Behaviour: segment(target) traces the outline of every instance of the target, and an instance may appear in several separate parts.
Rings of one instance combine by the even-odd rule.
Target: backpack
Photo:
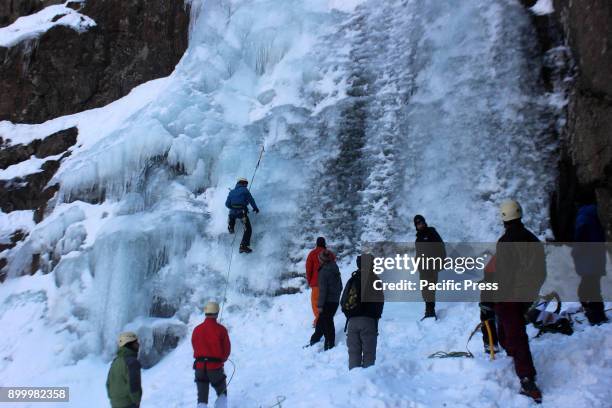
[[[352,273],[351,278],[347,281],[342,294],[340,303],[341,309],[348,320],[351,317],[362,315],[363,307],[361,300],[361,277],[358,270]]]
[[[558,333],[568,335],[573,335],[573,327],[570,315],[567,311],[561,311],[562,304],[559,295],[555,292],[551,292],[549,295],[541,296],[540,300],[536,301],[526,313],[526,319],[528,323],[532,323],[539,331],[536,337],[538,337],[545,333]],[[554,299],[557,304],[554,312],[546,311],[547,307]]]

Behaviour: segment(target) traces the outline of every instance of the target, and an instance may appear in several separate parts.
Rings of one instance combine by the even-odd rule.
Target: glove
[[[254,209],[254,213],[258,214],[259,213],[259,209],[257,208],[258,209]]]

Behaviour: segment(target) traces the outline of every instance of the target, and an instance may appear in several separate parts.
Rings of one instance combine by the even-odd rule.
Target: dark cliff
[[[608,240],[612,239],[612,3],[608,0],[586,0],[576,1],[554,0],[555,12],[553,16],[562,28],[566,43],[571,48],[576,70],[576,74],[571,89],[567,111],[568,120],[561,139],[560,176],[557,192],[552,210],[556,236],[560,240],[570,240],[575,211],[573,206],[578,190],[587,185],[594,186],[597,197],[600,217],[606,230]]]
[[[15,122],[40,123],[52,118],[105,105],[125,95],[135,86],[150,80],[169,75],[187,48],[189,19],[189,8],[185,1],[146,0],[89,0],[84,3],[72,3],[71,8],[83,7],[78,11],[94,20],[97,25],[85,32],[79,33],[67,27],[56,25],[36,40],[24,42],[10,48],[0,47],[0,120],[9,120]],[[20,15],[20,10],[35,11],[54,1],[23,1],[21,6],[0,13],[0,18],[10,22]]]
[[[564,61],[556,61],[561,65],[562,77],[552,78],[554,72],[546,71],[542,73],[551,91],[560,91],[552,89],[555,81],[567,98],[566,115],[567,120],[557,132],[559,143],[559,174],[550,209],[552,227],[556,241],[572,241],[577,199],[586,191],[595,191],[601,220],[606,230],[608,241],[612,238],[612,3],[608,0],[583,0],[579,1],[554,0],[554,13],[533,18],[545,62],[550,56],[568,54]],[[520,0],[527,7],[533,6],[537,0]]]
[[[0,2],[0,28],[12,24],[18,17],[29,15],[39,11],[43,8],[49,5],[64,3],[64,0],[4,0]]]

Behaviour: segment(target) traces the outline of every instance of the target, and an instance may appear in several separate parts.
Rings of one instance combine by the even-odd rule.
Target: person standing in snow
[[[497,282],[499,286],[495,311],[499,319],[498,332],[499,343],[514,360],[515,371],[520,380],[521,388],[520,393],[527,396],[540,403],[543,395],[535,383],[536,373],[529,345],[529,340],[527,335],[525,314],[539,295],[539,291],[546,277],[546,268],[544,247],[533,233],[526,229],[522,222],[522,209],[518,202],[510,199],[501,205],[500,211],[505,230],[496,247],[495,271],[493,275],[493,282]]]
[[[319,292],[318,279],[319,262],[318,255],[326,249],[326,242],[324,237],[318,237],[316,241],[316,246],[308,255],[306,261],[306,278],[310,288],[311,288],[311,305],[314,316],[313,327],[315,327],[319,316],[318,305]],[[330,251],[333,260],[335,261],[335,255]]]
[[[340,272],[333,255],[328,249],[320,252],[318,257],[320,266],[318,273],[318,278],[319,296],[317,306],[319,314],[313,335],[310,340],[311,346],[320,341],[323,336],[325,337],[324,350],[332,349],[335,345],[335,335],[334,316],[338,308],[340,298],[342,289],[342,284]]]
[[[195,381],[197,386],[198,400],[197,408],[207,408],[210,384],[215,390],[217,395],[217,399],[215,403],[216,408],[227,408],[227,389],[226,376],[224,372],[224,364],[229,357],[231,349],[231,345],[227,330],[224,326],[218,323],[217,319],[219,311],[219,304],[215,302],[210,302],[204,307],[205,317],[204,322],[197,326],[192,333],[192,341],[194,361],[193,367],[195,371]]]
[[[237,219],[243,220],[245,227],[239,251],[241,253],[248,253],[252,252],[250,245],[250,241],[252,233],[252,229],[248,215],[248,205],[250,204],[255,213],[259,213],[259,209],[256,204],[251,194],[248,189],[248,180],[245,178],[239,178],[234,189],[230,191],[225,202],[225,206],[229,209],[228,230],[231,235],[235,232],[235,224]]]
[[[416,256],[431,260],[427,264],[419,267],[419,279],[426,281],[430,284],[436,284],[438,281],[438,274],[442,267],[446,254],[446,250],[443,240],[437,232],[435,228],[428,226],[425,219],[422,215],[416,215],[413,220],[417,231],[415,243]],[[426,305],[425,313],[422,319],[431,318],[437,319],[435,308],[435,291],[426,286],[423,288],[421,293]]]
[[[139,408],[142,396],[141,379],[141,366],[137,358],[139,347],[138,339],[135,333],[131,332],[125,332],[120,334],[118,341],[119,348],[117,354],[110,367],[107,378],[106,385],[107,393],[110,403],[113,408]]]
[[[606,275],[606,260],[605,233],[598,216],[595,194],[592,188],[584,188],[579,194],[577,202],[578,210],[575,223],[574,240],[577,244],[573,246],[572,253],[576,272],[580,277],[580,283],[578,287],[578,296],[584,310],[585,314],[591,325],[597,325],[607,322],[601,290],[601,278]]]
[[[351,277],[345,286],[341,300],[342,309],[347,318],[347,344],[349,360],[349,370],[358,367],[365,368],[374,365],[376,358],[376,352],[378,332],[378,322],[382,315],[384,304],[384,295],[382,291],[369,291],[367,300],[362,297],[366,294],[361,289],[362,282],[366,285],[365,290],[373,287],[374,281],[378,279],[372,270],[373,256],[365,253],[362,263],[362,256],[358,256],[356,261],[358,269],[352,273]]]

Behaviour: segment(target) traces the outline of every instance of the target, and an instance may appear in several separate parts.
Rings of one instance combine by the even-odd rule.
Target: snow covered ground
[[[476,358],[428,359],[428,355],[438,351],[464,351],[468,336],[479,320],[477,304],[439,304],[440,320],[421,322],[422,304],[387,303],[380,324],[377,364],[369,368],[349,371],[342,316],[336,315],[337,347],[328,352],[322,352],[322,344],[303,349],[312,332],[308,293],[272,298],[252,298],[233,293],[230,297],[232,306],[221,320],[228,328],[232,342],[232,363],[225,365],[228,376],[235,372],[229,387],[230,404],[234,407],[445,407],[529,407],[534,405],[526,398],[517,394],[518,385],[511,359],[501,352],[493,362],[482,351],[481,333],[477,333],[468,345]],[[36,407],[107,407],[104,390],[108,361],[98,356],[88,356],[65,366],[55,359],[72,339],[68,332],[53,333],[47,322],[51,310],[46,310],[43,300],[46,287],[50,304],[58,294],[49,275],[26,278],[9,283],[10,305],[0,315],[1,327],[12,327],[3,337],[1,353],[5,356],[0,367],[0,383],[4,385],[53,385],[70,387],[70,403],[18,405]],[[612,372],[612,324],[596,327],[577,322],[574,335],[546,334],[530,342],[544,400],[542,407],[609,407],[609,379]],[[181,341],[176,350],[154,367],[143,372],[143,407],[181,408],[196,406],[196,391],[193,379],[191,343],[188,337]],[[197,325],[201,317],[194,314],[190,322],[190,329]],[[2,303],[7,306],[7,290],[3,290]],[[273,405],[281,398],[282,405]],[[530,337],[537,331],[530,329]]]
[[[475,360],[428,360],[427,355],[439,350],[461,350],[479,317],[476,304],[442,305],[440,322],[416,323],[422,312],[421,304],[388,304],[382,321],[378,365],[348,373],[341,317],[337,316],[338,347],[327,353],[301,348],[311,335],[308,293],[271,297],[279,288],[300,284],[292,274],[303,270],[303,261],[316,236],[323,235],[340,256],[345,282],[363,243],[369,240],[413,240],[412,214],[422,211],[447,241],[490,241],[501,233],[495,208],[509,195],[518,198],[525,208],[527,224],[542,238],[550,234],[547,217],[549,191],[555,176],[555,145],[548,130],[559,123],[559,95],[547,95],[539,79],[540,61],[527,11],[514,0],[452,2],[421,0],[365,1],[307,0],[194,1],[190,46],[172,76],[139,86],[124,98],[105,107],[33,125],[0,122],[0,134],[12,144],[25,143],[73,125],[79,127],[78,141],[52,181],[62,185],[40,225],[28,222],[27,212],[0,217],[3,240],[17,221],[30,236],[3,255],[10,259],[9,279],[0,286],[0,327],[10,327],[0,339],[0,385],[70,385],[72,407],[107,406],[104,384],[117,333],[125,329],[137,330],[146,350],[152,351],[155,339],[180,337],[179,346],[143,374],[144,407],[195,406],[189,336],[207,299],[222,299],[227,281],[230,285],[222,319],[231,332],[236,373],[229,388],[233,407],[270,407],[282,396],[284,407],[414,407],[445,406],[486,407],[529,406],[529,402],[516,394],[518,385],[507,357],[491,362],[480,354],[480,335],[471,341]],[[548,335],[532,341],[546,406],[610,406],[610,325],[599,328],[580,326],[574,336]],[[252,216],[255,252],[247,257],[235,255],[228,275],[229,254],[236,249],[226,231],[225,195],[238,176],[251,177],[263,145],[265,152],[251,189],[262,212]],[[16,278],[36,253],[51,273]],[[0,173],[2,177],[36,171],[40,163],[35,158]]]

